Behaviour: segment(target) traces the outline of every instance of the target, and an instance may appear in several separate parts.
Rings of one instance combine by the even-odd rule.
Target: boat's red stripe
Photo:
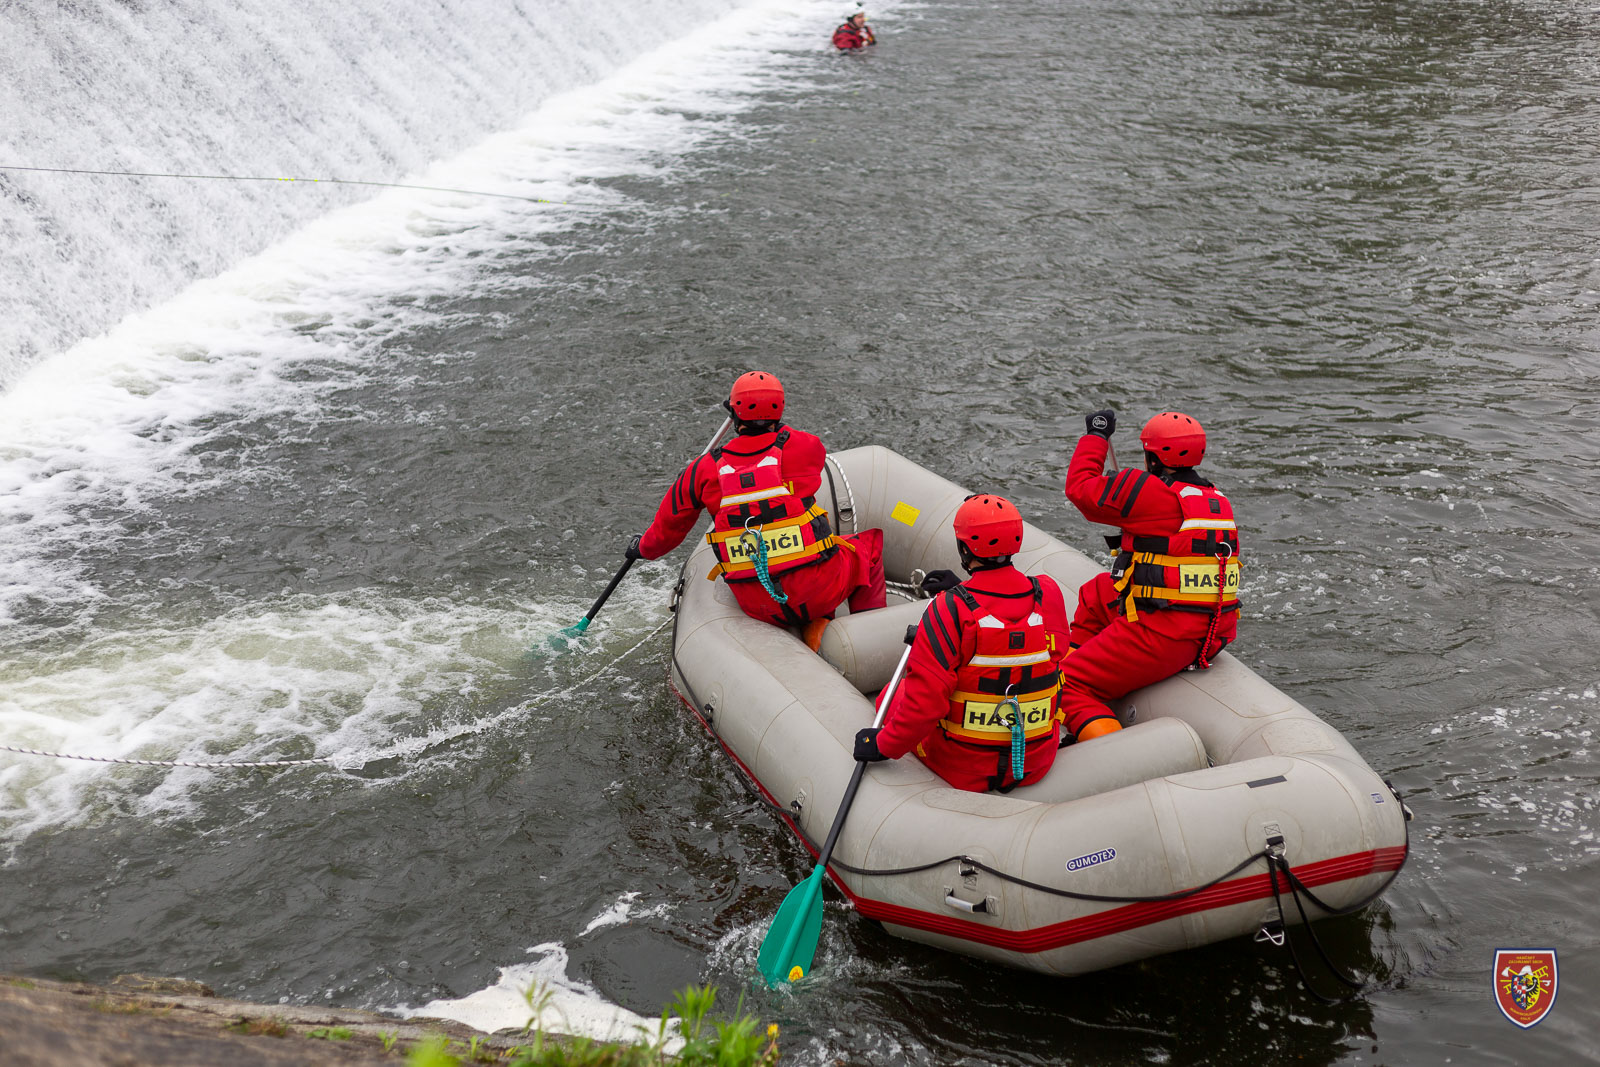
[[[881,921],[1025,953],[1035,953],[1122,932],[1185,915],[1266,898],[1272,894],[1269,875],[1265,872],[1228,881],[1176,901],[1130,904],[1070,920],[1026,930],[1011,930],[987,926],[977,922],[923,911],[856,896],[845,891],[861,914]],[[1396,846],[1328,859],[1294,868],[1296,875],[1308,888],[1400,868],[1406,856],[1406,846]],[[1288,882],[1279,874],[1279,892],[1288,893]]]
[[[856,895],[830,867],[831,878],[860,913],[875,920],[1024,953],[1034,953],[1074,944],[1191,914],[1267,898],[1273,893],[1268,874],[1264,872],[1223,882],[1180,900],[1130,904],[1050,925],[1023,930],[1004,929],[953,916],[927,912]],[[1304,886],[1313,887],[1399,869],[1407,856],[1407,846],[1400,845],[1342,856],[1294,867],[1294,872]],[[675,692],[764,796],[778,808],[783,806],[711,728],[703,715],[673,686]],[[788,813],[782,816],[813,856],[817,854]],[[1279,892],[1289,892],[1288,880],[1278,875]]]

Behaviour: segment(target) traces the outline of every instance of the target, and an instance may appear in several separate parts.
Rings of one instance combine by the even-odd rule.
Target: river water
[[[779,1028],[794,1063],[1441,1063],[1600,1062],[1595,735],[1600,712],[1600,499],[1594,494],[1599,396],[1600,8],[1550,0],[899,2],[872,11],[883,44],[845,58],[825,47],[840,6],[812,0],[662,7],[614,2],[552,7],[511,36],[530,64],[485,61],[501,31],[488,17],[445,30],[404,13],[372,27],[261,13],[220,24],[151,21],[129,40],[160,52],[169,33],[226,55],[262,34],[313,65],[280,86],[221,100],[200,140],[80,84],[75,113],[106,128],[118,169],[307,173],[493,192],[501,196],[0,173],[7,231],[25,252],[2,266],[15,305],[0,406],[0,744],[87,755],[201,761],[332,757],[338,766],[236,772],[107,765],[0,752],[0,970],[100,980],[128,971],[185,975],[244,999],[403,1009],[551,981],[573,1014],[613,1004],[650,1017],[682,985],[709,981]],[[726,384],[750,367],[785,379],[791,420],[838,448],[881,442],[966,485],[1008,493],[1033,520],[1091,551],[1099,536],[1064,504],[1060,483],[1085,410],[1115,406],[1126,459],[1143,418],[1172,406],[1200,417],[1214,442],[1205,468],[1236,503],[1248,551],[1239,657],[1344,732],[1414,808],[1409,864],[1377,906],[1318,927],[1332,957],[1372,982],[1361,998],[1327,1007],[1304,993],[1284,952],[1241,940],[1067,981],[1013,973],[893,940],[831,902],[815,975],[797,990],[767,992],[752,976],[763,927],[809,860],[670,693],[663,624],[675,560],[637,567],[580,650],[529,658],[527,648],[584,612],[678,468],[716,429]],[[1525,1032],[1495,1010],[1490,975],[1496,947],[1556,948],[1562,982],[1552,1014]],[[95,138],[41,121],[5,144],[43,154],[1,163],[87,166]],[[297,85],[360,88],[360,122],[333,132],[290,107]],[[57,67],[91,69],[87,30],[56,49]],[[404,65],[451,63],[453,97]],[[45,89],[21,79],[5,98],[45,108]],[[140,10],[106,4],[105,26]]]

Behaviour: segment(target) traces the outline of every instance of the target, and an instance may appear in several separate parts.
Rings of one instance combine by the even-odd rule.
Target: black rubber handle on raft
[[[635,562],[636,558],[627,558],[584,618],[585,627],[592,622],[602,607],[618,586]]]

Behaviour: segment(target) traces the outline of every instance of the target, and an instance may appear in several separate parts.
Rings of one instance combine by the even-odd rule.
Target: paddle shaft
[[[852,804],[867,767],[867,762],[858,760],[831,827],[817,861],[818,867],[825,869],[845,821],[845,817]],[[888,686],[873,723],[874,728],[880,727],[886,714],[887,709],[907,665],[911,649],[908,645],[899,662]]]
[[[614,575],[605,589],[595,602],[579,625],[580,629],[586,629],[596,616],[636,561],[636,559],[631,557],[624,560],[623,564]]]
[[[577,627],[585,631],[636,561],[634,558],[627,558]],[[719,428],[700,455],[708,454],[734,422],[730,415]]]
[[[827,865],[866,769],[866,761],[857,760],[851,779],[838,807],[827,837],[810,876],[786,896],[763,941],[758,956],[758,965],[769,986],[775,986],[780,979],[791,981],[803,976],[813,962],[822,916],[821,892]],[[915,626],[906,628],[907,647],[884,691],[873,726],[880,727],[906,668],[915,631]]]
[[[712,449],[731,426],[733,422],[733,418],[730,415],[724,422],[701,453],[702,456],[709,453]]]

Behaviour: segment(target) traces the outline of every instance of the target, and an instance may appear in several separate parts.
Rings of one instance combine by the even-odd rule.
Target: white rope
[[[240,769],[324,765],[336,763],[339,758],[334,756],[297,760],[234,762],[209,762],[174,760],[149,760],[69,754],[0,744],[0,751],[62,759],[139,766],[182,767],[205,769]],[[671,615],[625,651],[594,672],[562,690],[537,696],[513,709],[514,713],[559,697],[568,695],[586,685],[620,663],[672,622]],[[479,732],[505,716],[495,716],[491,720],[435,740],[434,744]],[[394,757],[380,754],[367,758],[363,763]]]
[[[538,695],[501,713],[443,734],[433,734],[410,738],[391,746],[388,750],[365,758],[364,762],[376,762],[381,760],[407,757],[456,739],[484,732],[508,718],[555,699],[576,692],[624,660],[673,622],[671,614],[628,649],[591,674],[560,690]]]
[[[64,759],[120,764],[147,766],[209,768],[253,768],[280,767],[325,764],[332,762],[332,758],[328,757],[299,760],[244,762],[210,762],[143,760],[127,758],[104,757],[69,754],[32,749],[8,745],[0,745],[2,751]]]

